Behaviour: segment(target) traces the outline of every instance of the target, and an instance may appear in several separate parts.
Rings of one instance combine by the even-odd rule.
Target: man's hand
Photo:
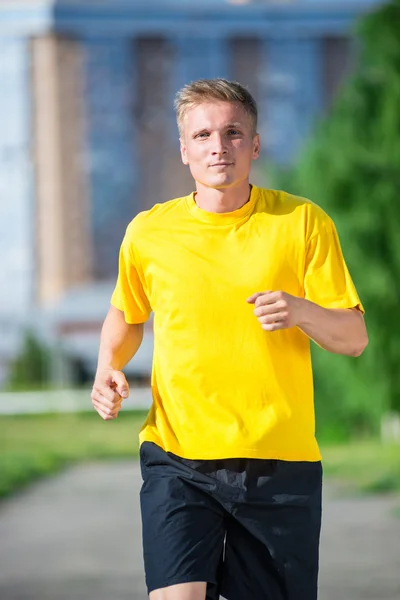
[[[296,297],[282,291],[265,291],[267,292],[256,293],[247,299],[247,303],[254,304],[255,308],[254,313],[260,323],[263,330],[272,331],[290,328],[299,324],[301,319],[300,314],[304,302],[303,299]]]
[[[359,305],[344,309],[324,308],[306,299],[294,296],[281,291],[274,292],[268,291],[254,294],[246,301],[255,305],[254,313],[261,324],[262,330],[271,331],[286,329],[296,326],[319,346],[330,352],[357,357],[361,355],[368,343],[368,336],[362,312]]]
[[[96,374],[91,396],[93,406],[100,416],[105,420],[111,420],[116,419],[121,408],[122,400],[129,396],[129,386],[122,371],[118,371],[110,368],[105,369],[99,369]]]

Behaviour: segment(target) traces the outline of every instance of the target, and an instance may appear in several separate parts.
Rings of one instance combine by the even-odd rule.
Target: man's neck
[[[196,185],[195,201],[197,205],[200,208],[208,212],[217,213],[221,213],[232,212],[240,208],[247,203],[250,197],[251,187],[248,180],[246,180],[231,188],[218,189],[210,188],[198,183]]]

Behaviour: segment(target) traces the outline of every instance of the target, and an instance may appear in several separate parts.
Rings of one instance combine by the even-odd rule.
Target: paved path
[[[138,464],[123,462],[76,466],[56,478],[46,480],[32,487],[28,491],[0,504],[0,600],[145,600],[141,550],[141,537],[138,504],[138,494],[141,482]],[[320,600],[400,600],[400,518],[393,517],[393,510],[400,507],[400,498],[339,498],[328,484],[325,490],[325,512],[321,556]]]

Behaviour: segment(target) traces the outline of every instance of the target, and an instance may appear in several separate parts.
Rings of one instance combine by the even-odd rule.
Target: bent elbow
[[[367,346],[369,342],[368,336],[366,335],[359,343],[352,348],[352,351],[350,355],[353,357],[360,357],[364,351]]]

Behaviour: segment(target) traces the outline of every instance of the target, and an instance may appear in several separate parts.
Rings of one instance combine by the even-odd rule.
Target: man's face
[[[254,134],[251,119],[240,104],[225,102],[205,102],[188,110],[184,117],[182,125],[183,131],[180,139],[182,160],[185,165],[189,165],[194,180],[210,188],[221,189],[232,187],[247,179],[249,175],[252,161],[258,158],[260,149],[259,136]]]

